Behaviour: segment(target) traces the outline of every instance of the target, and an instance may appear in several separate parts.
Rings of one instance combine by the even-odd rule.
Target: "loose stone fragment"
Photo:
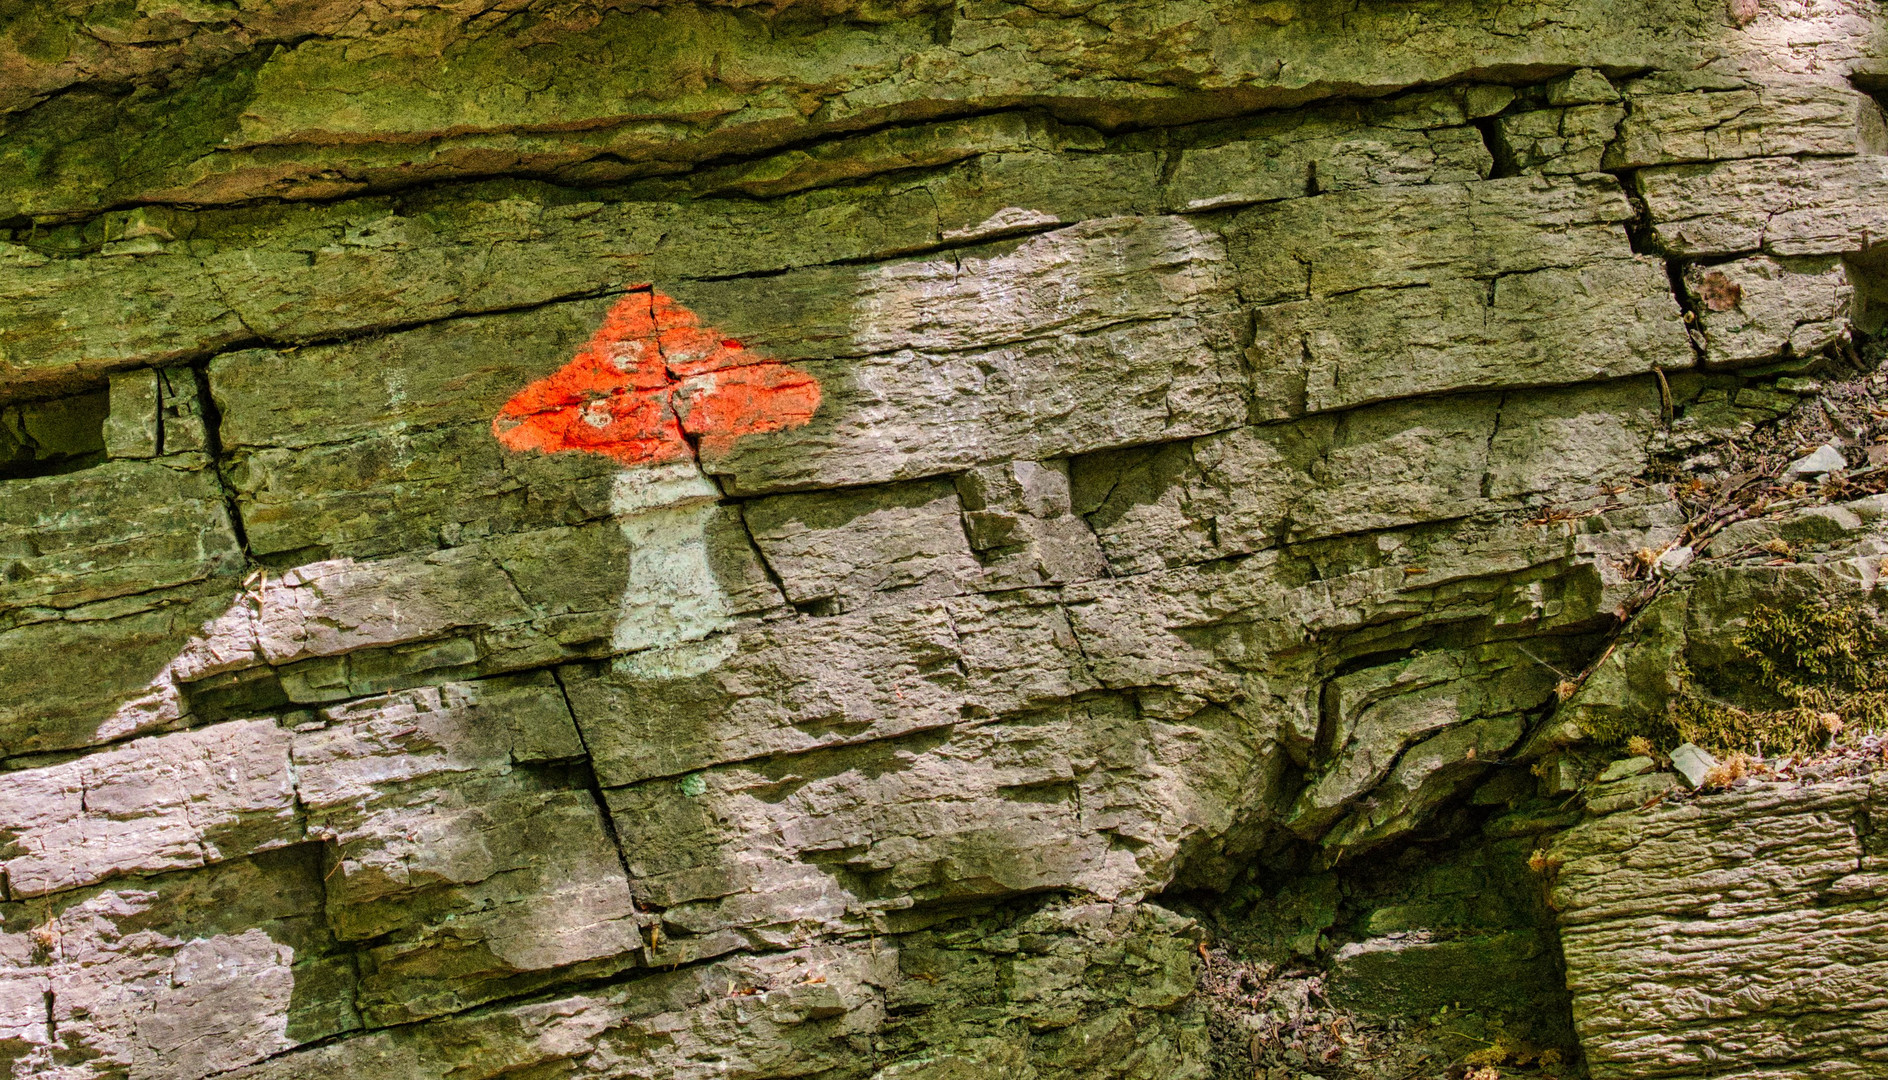
[[[1671,752],[1672,767],[1688,786],[1695,789],[1701,786],[1711,771],[1718,763],[1715,757],[1691,743],[1687,742],[1680,745]]]
[[[1847,467],[1847,462],[1843,454],[1832,445],[1824,444],[1810,454],[1791,462],[1785,469],[1782,475],[1784,482],[1819,478]]]

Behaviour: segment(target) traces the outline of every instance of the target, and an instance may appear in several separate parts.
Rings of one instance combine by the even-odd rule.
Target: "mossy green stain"
[[[37,0],[0,0],[0,39],[10,44],[13,51],[25,59],[50,64],[62,63],[70,55],[72,28],[68,20],[47,5]]]

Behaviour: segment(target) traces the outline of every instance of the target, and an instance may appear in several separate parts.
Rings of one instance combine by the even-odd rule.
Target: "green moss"
[[[1874,689],[1888,687],[1888,675],[1879,663],[1884,640],[1882,630],[1865,611],[1852,604],[1837,608],[1805,606],[1785,611],[1764,606],[1753,612],[1744,631],[1734,640],[1738,650],[1761,671],[1761,684],[1778,695],[1792,700],[1815,688]]]
[[[1685,740],[1679,734],[1673,715],[1676,709],[1663,712],[1639,713],[1616,713],[1598,719],[1590,718],[1582,724],[1589,738],[1601,746],[1614,749],[1624,749],[1633,738],[1645,738],[1655,746],[1673,746]]]
[[[1654,742],[1669,746],[1685,740],[1715,752],[1808,753],[1825,745],[1841,728],[1829,721],[1840,716],[1837,711],[1804,706],[1767,710],[1744,709],[1693,693],[1687,693],[1674,700],[1669,719],[1671,736]],[[1871,707],[1879,708],[1878,700]]]
[[[228,138],[237,134],[242,112],[252,97],[256,71],[263,57],[249,56],[193,81],[182,91],[167,94],[149,90],[121,93],[82,88],[54,98],[16,119],[0,152],[0,220],[107,205],[130,194],[192,183],[196,164],[212,159]]]
[[[1671,661],[1666,681],[1672,689],[1666,708],[1655,711],[1622,710],[1586,724],[1590,735],[1603,746],[1622,747],[1637,736],[1661,748],[1689,741],[1715,752],[1805,753],[1826,746],[1832,738],[1888,729],[1888,636],[1867,609],[1851,604],[1756,608],[1731,644],[1739,662],[1736,670],[1694,673],[1681,654]],[[1739,703],[1728,701],[1711,689],[1716,683],[1734,684]]]
[[[58,64],[69,56],[72,36],[72,27],[66,15],[49,5],[26,0],[12,0],[0,4],[0,40],[7,42],[18,55],[25,59],[45,64]]]
[[[1799,753],[1818,749],[1842,732],[1861,733],[1888,726],[1888,672],[1883,663],[1884,633],[1868,611],[1854,605],[1808,605],[1787,609],[1761,607],[1752,612],[1745,629],[1732,642],[1740,657],[1750,665],[1752,691],[1770,699],[1763,707],[1745,708],[1717,699],[1701,689],[1688,670],[1681,670],[1663,735],[1691,741],[1712,750]]]

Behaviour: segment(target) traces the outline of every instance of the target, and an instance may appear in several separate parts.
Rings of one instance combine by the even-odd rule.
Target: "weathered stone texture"
[[[723,312],[719,325],[765,351],[807,358],[801,365],[821,380],[834,417],[791,432],[745,440],[725,455],[704,454],[704,466],[742,494],[792,487],[869,483],[955,471],[985,460],[1051,458],[1127,444],[1198,434],[1239,423],[1246,411],[1236,343],[1236,311],[1219,240],[1180,217],[1104,219],[1043,233],[985,254],[973,249],[947,258],[888,264],[862,273],[824,270],[677,290],[681,300]]]
[[[1721,264],[1691,266],[1685,275],[1688,297],[1706,339],[1705,360],[1713,366],[1735,367],[1791,356],[1810,356],[1842,338],[1852,309],[1852,289],[1843,265],[1829,257],[1782,260],[1765,256],[1755,256]]]
[[[790,495],[753,500],[743,508],[744,519],[762,555],[781,580],[787,599],[795,605],[825,603],[840,611],[870,600],[877,593],[895,590],[907,594],[965,592],[982,573],[966,533],[963,508],[954,486],[940,481],[923,481],[858,495],[845,493]]]
[[[499,1076],[537,1067],[580,1077],[714,1077],[728,1072],[913,1076],[1025,1067],[1056,1078],[1173,1076],[1174,1062],[1199,1061],[1206,1048],[1203,1024],[1183,1006],[1191,990],[1199,926],[1154,905],[1071,904],[852,944],[784,950],[687,966],[627,984],[477,1012],[424,1025],[408,1025],[295,1053],[231,1074],[249,1080],[327,1075]],[[1207,1075],[1195,1065],[1182,1076]],[[962,1001],[973,1008],[936,1007]]]
[[[803,24],[783,48],[766,24],[724,9],[677,4],[564,17],[550,12],[488,25],[411,16],[362,25],[325,4],[300,9],[260,34],[243,18],[234,36],[106,32],[105,42],[143,36],[190,43],[143,53],[88,45],[115,59],[66,69],[67,41],[88,31],[61,18],[21,24],[22,53],[41,57],[19,102],[91,75],[105,82],[257,42],[297,38],[294,47],[256,54],[170,92],[115,103],[84,92],[53,99],[13,150],[21,178],[5,194],[18,212],[41,213],[192,192],[220,200],[269,195],[324,196],[427,174],[560,169],[590,180],[675,170],[738,147],[778,145],[828,131],[1018,100],[1065,100],[1072,115],[1116,122],[1232,112],[1348,92],[1367,97],[1409,86],[1450,82],[1471,71],[1517,71],[1586,65],[1618,70],[1695,67],[1699,58],[1738,53],[1719,4],[1564,8],[1546,25],[1524,10],[1490,21],[1442,16],[1413,22],[1399,8],[1350,13],[1320,6],[1254,15],[1232,4],[1199,3],[1151,13],[1129,4],[1106,4],[1074,20],[1008,4],[973,5],[907,20]],[[1850,60],[1866,37],[1868,7],[1854,2],[1828,5],[1789,28],[1788,50],[1814,54],[1820,37],[1841,43],[1815,59]],[[420,58],[444,60],[423,97],[410,93],[404,76]],[[38,154],[55,117],[74,146],[60,156]],[[337,147],[322,163],[298,160],[283,149],[312,143]],[[713,63],[698,48],[714,41]],[[610,78],[585,77],[602,65]]]
[[[1204,211],[1371,186],[1462,182],[1487,179],[1494,165],[1480,133],[1468,125],[1469,112],[1455,95],[1437,93],[1397,99],[1388,105],[1367,105],[1351,110],[1283,114],[1237,131],[1239,138],[1183,149],[1166,188],[1167,205],[1176,210]]]
[[[323,710],[328,727],[297,736],[294,753],[299,800],[306,810],[308,836],[333,843],[335,864],[325,877],[329,920],[340,940],[376,942],[364,951],[359,1006],[376,1023],[398,1022],[454,1011],[546,981],[540,973],[582,964],[581,974],[601,974],[634,964],[641,944],[637,918],[618,856],[589,792],[549,789],[519,767],[581,757],[583,752],[561,691],[549,675],[430,687]],[[552,904],[561,912],[555,921],[541,917]]]
[[[1659,264],[1631,252],[1623,227],[1633,211],[1613,180],[1595,176],[1565,180],[1529,177],[1402,190],[1370,190],[1298,200],[1242,213],[1230,226],[1239,295],[1259,307],[1252,356],[1257,407],[1274,416],[1339,409],[1398,397],[1462,389],[1577,382],[1689,365],[1692,355]]]
[[[1445,520],[1531,504],[1586,500],[1643,469],[1658,408],[1656,385],[1645,381],[1621,381],[1597,387],[1457,398],[1444,410],[1413,402],[1358,409],[1337,425],[1325,420],[1251,427],[1156,449],[1096,456],[1079,462],[1075,474],[1083,505],[1116,574],[1260,550],[1279,543]]]
[[[6,882],[11,896],[32,897],[94,883],[127,873],[147,873],[196,866],[292,842],[301,834],[289,765],[289,735],[268,721],[239,721],[147,739],[65,764],[10,774],[0,792],[7,832]]]
[[[1888,167],[1880,155],[1816,158],[1767,157],[1645,170],[1639,174],[1640,190],[1653,217],[1655,240],[1674,253],[1687,256],[1762,253],[1782,257],[1823,255],[1866,250],[1879,240],[1887,227],[1877,193],[1888,185]]]
[[[1299,795],[1289,815],[1292,828],[1316,836],[1354,808],[1361,795],[1385,784],[1380,805],[1362,808],[1336,830],[1332,844],[1347,845],[1373,841],[1400,832],[1389,824],[1400,816],[1421,817],[1422,804],[1439,804],[1462,779],[1473,779],[1482,770],[1471,762],[1482,756],[1497,757],[1518,742],[1524,727],[1522,714],[1548,700],[1554,679],[1551,669],[1522,652],[1491,646],[1461,654],[1432,652],[1401,663],[1369,668],[1333,679],[1325,689],[1325,707],[1332,723],[1330,762]],[[1467,776],[1449,777],[1451,767]]]
[[[190,658],[203,628],[228,612],[230,592],[241,585],[235,577],[223,577],[198,588],[111,601],[82,608],[62,618],[31,622],[0,632],[0,743],[9,755],[64,750],[106,742],[178,723],[189,711],[174,676],[180,654]],[[216,674],[216,665],[187,665],[200,675]],[[246,649],[230,666],[245,667]]]
[[[1171,873],[1171,861],[1182,841],[1203,827],[1225,828],[1244,770],[1239,725],[1229,717],[1188,726],[1139,725],[1131,705],[1102,699],[1003,722],[874,744],[860,753],[823,752],[756,767],[733,766],[611,792],[612,808],[630,853],[630,869],[678,939],[664,947],[673,960],[714,953],[736,945],[871,925],[874,912],[945,901],[1070,887],[1108,899],[1139,894]],[[777,836],[766,845],[733,843],[734,837]],[[1067,838],[1045,847],[1031,838],[1051,833]]]
[[[1657,769],[1587,788],[1583,824],[1576,749],[1606,725],[1663,711],[1688,671],[1723,671],[1754,606],[1868,596],[1880,580],[1882,508],[1864,501],[1730,523],[1700,564],[1691,475],[1822,392],[1803,372],[1880,321],[1886,16],[1874,1],[1519,4],[741,2],[264,4],[33,4],[0,20],[0,1072],[61,1080],[352,1077],[1192,1080],[1272,1068],[1360,1070],[1382,1023],[1423,1026],[1447,1003],[1573,1057],[1567,998],[1594,1077],[1861,1075],[1880,1070],[1878,785],[1757,786],[1680,801]],[[506,449],[492,425],[501,408],[610,426],[620,390],[668,457]],[[675,419],[764,369],[818,385],[812,413],[722,439]],[[592,336],[620,302],[655,290],[743,366],[695,371],[662,332]],[[1516,876],[1537,844],[1556,854],[1564,980],[1533,879]],[[578,401],[529,398],[561,364],[592,364]],[[1228,990],[1229,949],[1266,969]]]
[[[931,601],[843,616],[773,622],[744,633],[638,653],[616,660],[602,673],[565,668],[564,677],[579,721],[591,735],[598,773],[610,785],[678,773],[713,763],[879,738],[1018,711],[1093,689],[1062,608],[1024,595]]]
[[[10,481],[9,497],[0,509],[0,542],[9,553],[0,576],[0,617],[14,623],[24,619],[21,608],[62,608],[195,582],[238,569],[242,559],[216,479],[197,460],[158,462],[111,462],[80,472]]]
[[[19,1075],[74,1077],[116,1073],[171,1078],[211,1076],[362,1025],[353,1003],[355,980],[353,960],[338,949],[321,920],[321,870],[315,849],[303,846],[224,864],[197,873],[65,893],[50,901],[11,903],[0,909],[0,1001],[4,1001],[5,1057]]]
[[[1883,793],[1879,777],[1836,782],[1770,784],[1649,809],[1630,808],[1595,818],[1559,840],[1554,853],[1564,860],[1554,886],[1577,1022],[1595,1078],[1748,1075],[1874,1076],[1881,1070],[1888,1019],[1880,991],[1888,967],[1887,898],[1880,854],[1865,835],[1880,813]]]

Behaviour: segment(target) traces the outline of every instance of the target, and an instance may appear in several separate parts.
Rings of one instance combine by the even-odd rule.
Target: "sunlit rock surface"
[[[1888,517],[1872,480],[1888,262],[1888,9],[1867,0],[1481,5],[1464,0],[1023,4],[961,0],[519,3],[177,1],[16,5],[0,15],[0,1062],[15,1078],[846,1078],[908,1080],[1359,1077],[1875,1077],[1888,1067],[1879,762],[1684,796],[1659,768],[1597,785],[1623,734],[1666,715],[1695,679],[1736,708],[1771,709],[1737,674],[1753,612],[1826,604],[1874,616]],[[555,454],[500,435],[532,408],[596,427]],[[1761,486],[1825,439],[1851,464],[1834,485]],[[811,414],[732,426],[783,371]],[[646,337],[594,335],[625,299],[651,298]],[[662,461],[609,449],[632,410]]]

